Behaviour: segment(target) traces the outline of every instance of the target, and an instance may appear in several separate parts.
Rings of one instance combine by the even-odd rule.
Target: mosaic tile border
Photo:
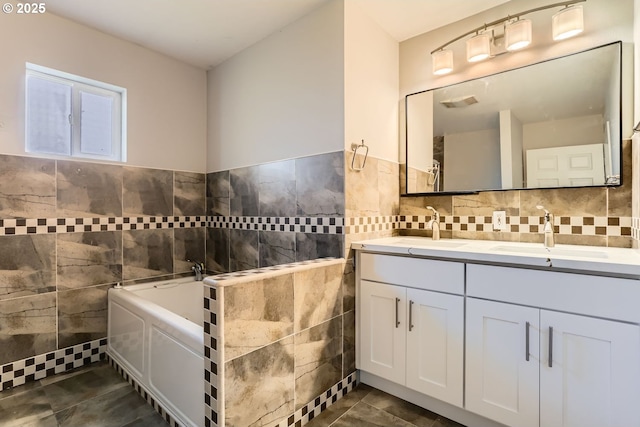
[[[305,425],[343,397],[357,386],[358,382],[357,372],[353,372],[345,378],[308,403],[297,411],[277,424],[273,424],[272,427],[289,427],[293,426],[297,427]]]
[[[171,427],[187,427],[175,419],[171,415],[165,408],[150,395],[150,393],[131,376],[128,371],[107,354],[106,357],[108,362],[136,391],[149,404],[156,410]]]
[[[596,236],[631,236],[632,222],[632,217],[554,217],[555,233],[569,235]],[[440,230],[451,231],[493,232],[492,216],[441,216]],[[544,219],[539,216],[507,216],[508,228],[501,232],[522,233],[543,233]],[[405,230],[426,230],[430,216],[409,216],[399,215],[398,220],[398,229]]]
[[[86,232],[115,231],[123,231],[149,229],[194,228],[207,227],[207,216],[136,216],[134,217],[97,217],[75,218],[49,218],[27,219],[0,219],[0,236],[16,235],[39,234]]]
[[[346,234],[353,234],[384,231],[392,231],[398,229],[398,220],[399,216],[395,215],[388,216],[380,216],[358,217],[354,217],[346,218],[345,223]]]
[[[216,288],[213,287],[205,288],[204,303],[204,320],[203,324],[204,334],[204,354],[205,368],[204,373],[205,427],[218,427],[219,418],[224,420],[223,396],[217,392],[221,389],[222,372],[219,372],[217,364],[215,361],[224,359],[223,348],[218,349],[219,332],[217,322],[221,303],[218,299],[218,293]]]
[[[640,240],[640,217],[632,217],[631,233],[632,239],[637,241]]]
[[[57,374],[92,363],[97,362],[105,358],[106,353],[107,339],[103,338],[31,357],[16,361],[0,366],[0,377],[1,391],[24,384],[29,381],[39,380],[52,375]]]
[[[214,216],[209,218],[208,227],[215,228],[237,229],[246,230],[270,231],[306,233],[329,234],[344,234],[344,217],[264,217],[242,216]]]

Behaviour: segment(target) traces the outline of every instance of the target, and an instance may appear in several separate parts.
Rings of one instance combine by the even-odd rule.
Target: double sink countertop
[[[542,243],[528,243],[481,240],[446,239],[434,240],[424,237],[391,237],[353,242],[352,249],[362,251],[447,259],[459,261],[539,267],[625,277],[640,280],[640,250],[635,249],[570,245],[557,245],[551,248],[545,248]]]

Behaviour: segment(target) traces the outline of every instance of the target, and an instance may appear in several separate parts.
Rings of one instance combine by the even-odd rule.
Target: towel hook
[[[359,145],[355,143],[351,144],[351,149],[352,149],[354,153],[352,159],[351,165],[351,169],[355,171],[359,171],[363,170],[366,164],[368,153],[369,148],[365,144],[363,139],[360,145]],[[365,149],[364,154],[364,158],[361,167],[356,167],[355,164],[355,160],[357,156],[359,147],[360,148],[364,148]]]

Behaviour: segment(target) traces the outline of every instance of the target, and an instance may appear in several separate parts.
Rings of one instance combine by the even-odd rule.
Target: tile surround
[[[206,174],[167,171],[76,161],[42,159],[31,157],[0,155],[0,296],[0,364],[48,353],[57,349],[101,338],[106,335],[106,290],[110,285],[127,279],[144,280],[150,276],[171,275],[190,272],[190,264],[185,261],[186,257],[205,259],[206,219],[205,202]]]
[[[342,308],[345,260],[314,260],[216,276],[217,286],[205,288],[205,380],[206,426],[224,425],[261,426],[284,426],[303,425],[333,403],[355,384],[355,375],[343,370],[344,315]],[[247,401],[256,409],[246,413]],[[319,310],[308,307],[312,299]]]

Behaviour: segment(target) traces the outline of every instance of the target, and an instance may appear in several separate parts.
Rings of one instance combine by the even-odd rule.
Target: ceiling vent
[[[473,95],[465,96],[453,99],[440,101],[441,104],[447,108],[463,108],[478,103],[478,100]]]

